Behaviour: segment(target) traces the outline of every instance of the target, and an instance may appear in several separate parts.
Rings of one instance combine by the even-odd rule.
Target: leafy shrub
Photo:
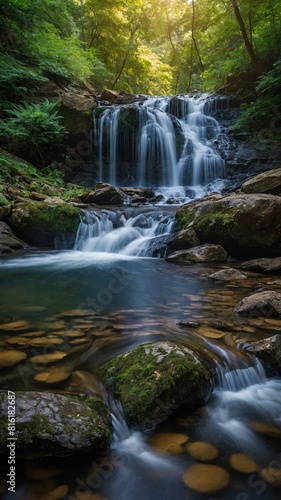
[[[9,117],[0,124],[0,137],[2,136],[3,145],[10,151],[14,153],[23,155],[25,159],[35,160],[44,163],[43,156],[49,147],[59,145],[63,142],[63,138],[66,133],[65,129],[59,122],[60,117],[55,109],[58,103],[45,100],[43,103],[24,103],[8,110]]]
[[[277,129],[281,130],[281,59],[278,59],[274,65],[273,69],[260,77],[256,89],[258,93],[258,98],[244,109],[238,122],[236,123],[235,128],[247,128],[251,130],[257,130],[263,127],[267,127],[275,133]],[[279,122],[277,126],[277,121]]]

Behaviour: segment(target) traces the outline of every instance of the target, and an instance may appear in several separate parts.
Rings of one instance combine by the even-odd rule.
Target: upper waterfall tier
[[[219,125],[215,118],[211,116],[219,109],[227,106],[228,102],[226,98],[217,96],[213,97],[206,94],[194,96],[185,95],[157,98],[149,98],[141,104],[135,104],[119,106],[101,107],[94,112],[94,138],[97,172],[97,180],[110,183],[114,185],[135,186],[164,187],[170,188],[182,186],[194,188],[205,186],[219,179],[223,179],[225,175],[224,161],[217,155],[212,146],[212,142],[217,136],[219,132]]]

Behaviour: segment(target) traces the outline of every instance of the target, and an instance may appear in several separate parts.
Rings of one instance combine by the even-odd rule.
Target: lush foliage
[[[28,65],[37,66],[44,74],[74,80],[88,80],[97,88],[107,87],[136,92],[165,93],[185,92],[196,89],[215,90],[223,84],[229,74],[244,71],[253,65],[260,69],[261,74],[279,58],[281,49],[281,0],[226,0],[222,2],[215,0],[99,0],[4,0],[0,7],[0,43],[13,59],[20,56],[26,67],[16,65],[12,80],[21,83],[20,72],[31,71]],[[31,73],[31,80],[40,75]],[[236,4],[241,18],[237,19]],[[7,65],[7,59],[0,65]]]
[[[12,107],[7,111],[9,117],[0,123],[0,133],[3,145],[8,147],[11,152],[19,154],[28,159],[44,162],[43,156],[49,146],[54,146],[62,142],[62,138],[65,133],[65,129],[59,122],[59,117],[56,110],[55,110],[57,103],[47,101],[37,104],[24,102],[23,104]]]
[[[254,83],[260,75],[257,91],[260,103],[249,110],[253,117],[268,120],[267,110],[268,104],[279,113],[278,99],[280,76],[279,64],[281,49],[281,0],[86,0],[2,0],[0,7],[0,91],[4,96],[0,110],[6,109],[8,100],[20,101],[32,97],[33,90],[48,77],[60,84],[77,85],[81,81],[89,83],[99,91],[106,87],[127,92],[161,94],[188,92],[196,90],[216,91],[237,74],[253,72]],[[22,132],[17,132],[16,140],[19,145]]]

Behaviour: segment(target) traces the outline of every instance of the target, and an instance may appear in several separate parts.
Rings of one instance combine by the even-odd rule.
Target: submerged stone
[[[230,457],[229,462],[232,468],[237,471],[242,473],[246,473],[249,474],[255,472],[259,469],[258,465],[249,457],[246,455],[242,453],[233,453]]]
[[[185,449],[185,445],[189,438],[186,434],[169,433],[161,433],[157,434],[151,438],[150,443],[154,449],[158,452],[166,454],[170,454],[175,455],[184,453]]]
[[[221,467],[215,465],[203,464],[196,464],[191,466],[185,471],[183,475],[183,479],[186,485],[190,488],[200,493],[210,493],[208,494],[216,493],[222,490],[229,484],[230,476],[228,472]]]
[[[17,411],[16,416],[17,421],[15,437],[17,441],[17,457],[27,459],[51,456],[62,457],[90,452],[96,454],[105,453],[109,445],[111,434],[111,421],[107,405],[93,395],[52,394],[47,392],[16,392]],[[7,392],[0,391],[0,454],[7,454],[8,450],[6,445],[7,433],[7,421],[8,401]]]
[[[178,345],[171,342],[157,342],[153,344],[146,344],[135,348],[130,351],[120,355],[105,365],[105,373],[108,387],[113,391],[116,398],[120,399],[123,409],[125,418],[129,425],[142,429],[151,429],[164,420],[179,406],[186,406],[192,408],[206,403],[212,391],[214,374],[212,361],[202,352],[194,352],[186,346]]]
[[[199,442],[188,443],[187,448],[187,450],[192,457],[197,460],[203,461],[207,461],[215,459],[219,455],[219,451],[216,447],[209,443],[208,442],[198,441]]]

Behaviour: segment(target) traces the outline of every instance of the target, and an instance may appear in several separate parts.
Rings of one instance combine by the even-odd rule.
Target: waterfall
[[[167,236],[171,233],[174,223],[174,216],[169,212],[148,210],[138,211],[127,210],[116,212],[104,209],[85,213],[85,215],[78,228],[74,249],[83,252],[101,252],[118,254],[130,256],[148,257],[154,255],[153,248],[151,244],[156,239]]]
[[[167,195],[178,197],[188,195],[193,198],[214,190],[220,190],[217,181],[225,178],[225,167],[223,159],[216,153],[212,146],[212,142],[219,136],[220,127],[214,116],[227,106],[228,100],[221,96],[201,95],[183,95],[167,97],[149,98],[141,104],[123,105],[100,108],[94,113],[94,140],[98,162],[98,180],[121,186],[143,186],[169,190]]]

